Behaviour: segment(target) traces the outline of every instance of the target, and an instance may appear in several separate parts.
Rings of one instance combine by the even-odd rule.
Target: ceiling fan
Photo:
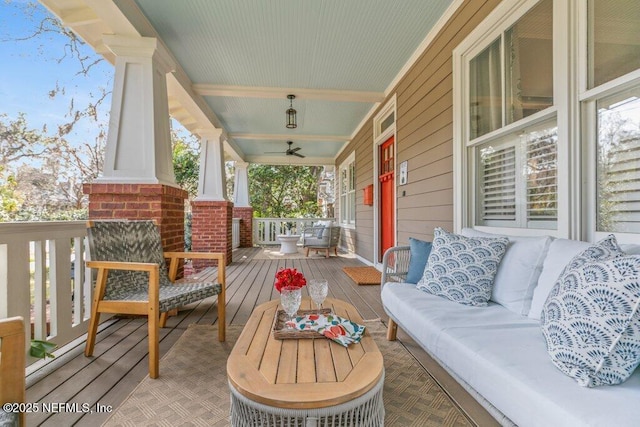
[[[287,155],[293,155],[302,158],[306,157],[303,155],[298,153],[298,152],[301,148],[302,147],[298,147],[292,148],[293,142],[294,141],[287,141],[288,147],[286,151],[284,153]],[[269,153],[282,153],[280,152],[266,152]]]

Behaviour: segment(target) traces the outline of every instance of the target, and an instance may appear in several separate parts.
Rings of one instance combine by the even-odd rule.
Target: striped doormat
[[[381,278],[381,274],[376,268],[369,266],[364,267],[343,267],[343,271],[358,285],[380,285]]]

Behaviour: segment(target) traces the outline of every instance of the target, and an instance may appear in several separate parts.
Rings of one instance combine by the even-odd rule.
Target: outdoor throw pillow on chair
[[[472,238],[450,233],[439,227],[434,230],[434,238],[432,247],[423,276],[417,284],[417,288],[434,295],[441,296],[462,304],[474,306],[486,306],[491,296],[493,281],[500,262],[506,251],[509,241],[506,237],[494,238],[488,238],[482,237]]]
[[[406,279],[405,279],[407,283],[415,284],[420,280],[423,275],[430,252],[432,248],[432,243],[409,237],[410,257]]]
[[[624,254],[617,244],[615,237],[611,235],[577,255],[562,272],[550,294],[542,311],[541,326],[552,362],[565,374],[576,380],[579,385],[589,387],[622,383],[632,374],[640,362],[640,256]]]

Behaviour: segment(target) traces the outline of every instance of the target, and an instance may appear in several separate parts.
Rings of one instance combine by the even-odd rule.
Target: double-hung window
[[[590,164],[586,171],[592,182],[589,200],[593,207],[589,211],[591,232],[598,238],[609,232],[640,234],[640,32],[637,27],[640,22],[640,5],[637,1],[627,0],[604,1],[589,0],[587,4],[586,67],[586,84],[580,95],[585,118],[584,129],[594,160],[595,168]]]
[[[340,224],[346,226],[355,226],[355,220],[356,197],[355,186],[355,154],[353,153],[341,164],[339,171],[340,209]]]
[[[640,30],[640,2],[633,0],[513,0],[499,4],[489,17],[472,32],[454,52],[454,172],[460,185],[455,190],[456,225],[510,228],[513,233],[530,234],[545,233],[564,237],[594,240],[614,231],[622,241],[636,241],[640,235]]]
[[[469,206],[476,206],[467,213],[474,225],[526,228],[557,228],[557,130],[554,106],[553,73],[553,0],[543,0],[522,15],[495,31],[494,37],[465,57],[465,123],[463,136],[465,155],[470,162],[472,173],[467,175],[466,182],[471,189]]]

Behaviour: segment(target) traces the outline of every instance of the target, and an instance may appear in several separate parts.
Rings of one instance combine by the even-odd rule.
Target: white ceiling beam
[[[323,89],[288,88],[268,87],[237,86],[206,84],[194,84],[193,89],[196,93],[202,96],[235,97],[286,99],[288,94],[294,94],[297,99],[306,99],[323,100],[347,102],[357,102],[372,103],[384,101],[384,92],[378,92],[355,91],[345,90]]]
[[[339,142],[345,142],[349,140],[349,136],[319,135],[309,135],[287,134],[264,134],[242,133],[231,133],[230,136],[236,139],[263,140],[284,140],[307,141]]]
[[[249,163],[272,165],[298,165],[315,166],[334,165],[334,157],[308,157],[302,158],[295,156],[288,156],[283,154],[283,155],[274,156],[256,155],[249,155],[245,156],[245,160]]]
[[[88,7],[81,7],[77,8],[67,9],[60,10],[60,16],[61,20],[65,26],[71,26],[71,27],[83,25],[89,25],[99,23],[100,19],[94,11]]]

